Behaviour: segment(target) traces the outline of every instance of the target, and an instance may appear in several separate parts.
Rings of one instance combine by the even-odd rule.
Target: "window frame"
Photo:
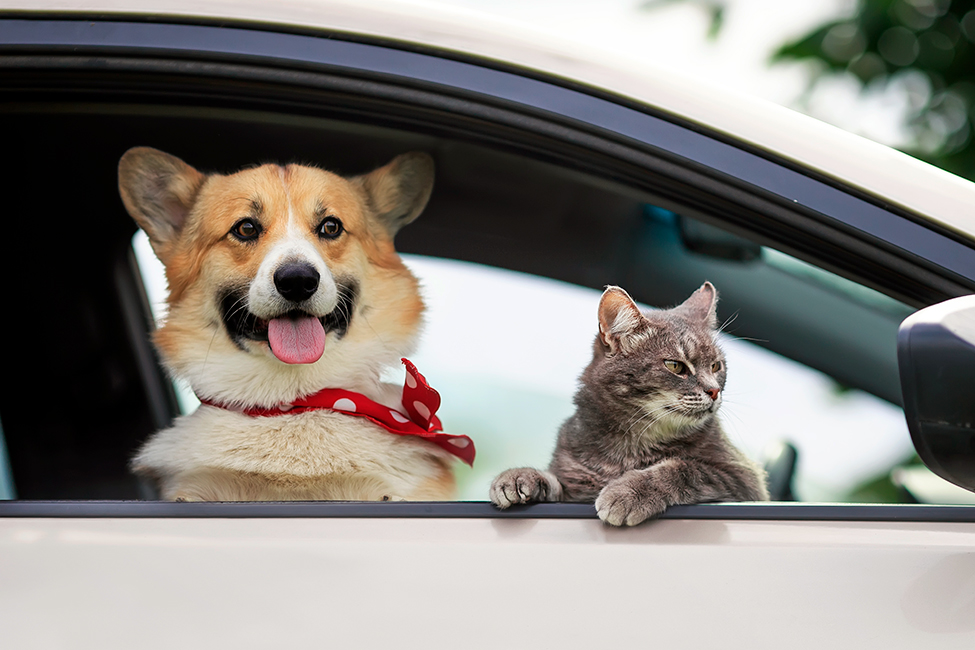
[[[440,126],[444,133],[459,132],[590,174],[642,188],[691,216],[715,223],[710,214],[723,213],[722,227],[869,286],[918,308],[975,290],[975,245],[936,224],[786,160],[631,101],[536,73],[384,43],[250,25],[226,26],[190,22],[29,17],[0,17],[0,83],[20,71],[49,74],[37,84],[58,83],[47,90],[72,96],[72,75],[104,83],[99,72],[147,75],[142,91],[165,92],[163,85],[179,79],[172,95],[216,93],[224,100],[242,97],[255,105],[289,106],[308,111],[310,91],[352,92],[372,102],[368,111],[390,106],[410,108],[392,119],[401,123],[430,122],[432,116],[455,115]],[[197,504],[150,502],[13,502],[0,503],[0,517],[436,517],[595,518],[593,507],[583,504],[538,504],[503,512],[481,502],[394,504],[334,503]],[[904,521],[975,521],[975,506],[803,504],[704,504],[669,509],[663,518],[712,519]],[[98,89],[109,97],[134,92],[107,84]],[[21,89],[39,90],[20,77]],[[274,96],[260,95],[269,88],[277,89]]]
[[[99,69],[218,79],[240,86],[252,81],[352,91],[363,97],[401,102],[399,108],[433,109],[479,120],[478,125],[465,124],[468,134],[482,128],[485,136],[581,170],[645,187],[650,176],[667,180],[647,188],[658,195],[671,188],[660,205],[679,200],[683,213],[714,222],[707,214],[692,214],[689,210],[726,216],[721,225],[847,277],[919,307],[975,290],[975,244],[931,222],[789,161],[627,100],[534,73],[370,42],[357,42],[337,33],[320,36],[285,31],[281,26],[218,26],[186,23],[101,20],[36,19],[0,17],[0,69],[90,71],[96,62]],[[282,86],[280,101],[292,100]],[[686,205],[693,195],[700,205]],[[590,154],[580,161],[579,151]]]

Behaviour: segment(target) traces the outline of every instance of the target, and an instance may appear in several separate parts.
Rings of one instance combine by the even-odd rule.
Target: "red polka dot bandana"
[[[293,403],[270,408],[255,407],[241,410],[244,414],[256,417],[275,416],[300,413],[311,410],[327,409],[347,415],[365,418],[394,434],[419,436],[439,446],[472,466],[475,458],[475,448],[472,440],[467,436],[442,433],[442,425],[436,413],[442,403],[439,393],[430,386],[412,363],[404,357],[402,361],[407,371],[402,400],[405,413],[378,403],[361,394],[341,389],[328,388],[294,401]],[[201,398],[203,404],[225,408],[224,406]]]

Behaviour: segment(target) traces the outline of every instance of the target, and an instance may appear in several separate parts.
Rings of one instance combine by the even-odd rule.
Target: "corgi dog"
[[[154,342],[169,373],[188,381],[203,403],[194,413],[178,418],[172,427],[153,434],[132,459],[133,471],[156,482],[162,499],[184,501],[339,500],[451,500],[455,492],[451,446],[424,435],[395,435],[367,417],[354,417],[335,408],[292,408],[323,389],[336,389],[391,413],[397,422],[405,420],[401,389],[380,380],[381,373],[415,348],[424,308],[416,280],[393,248],[395,232],[419,216],[431,195],[435,165],[428,154],[408,152],[369,174],[347,178],[311,166],[266,164],[227,175],[201,173],[175,156],[141,146],[126,151],[119,164],[119,193],[128,212],[147,234],[155,254],[164,265],[169,292],[165,322],[154,334]],[[462,437],[448,441],[460,447],[470,442]]]

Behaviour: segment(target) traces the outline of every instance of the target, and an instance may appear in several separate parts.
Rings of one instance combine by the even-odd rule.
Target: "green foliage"
[[[708,38],[712,39],[716,38],[723,24],[725,13],[725,4],[724,0],[644,0],[637,7],[642,10],[652,10],[666,5],[687,2],[691,2],[701,7],[709,16]]]
[[[819,65],[819,77],[831,74],[851,74],[860,81],[863,89],[876,89],[892,83],[900,84],[909,94],[912,110],[907,123],[915,142],[908,148],[910,153],[960,175],[975,179],[975,143],[972,136],[975,105],[975,0],[859,0],[856,11],[852,16],[822,25],[800,38],[781,47],[774,55],[775,61],[794,60],[816,61]]]
[[[908,153],[975,181],[975,6],[975,0],[858,0],[853,14],[817,27],[805,35],[780,47],[773,56],[773,61],[809,61],[818,64],[813,82],[829,75],[851,75],[861,83],[861,92],[876,92],[892,86],[907,96],[909,109],[905,125],[912,141],[904,148]],[[639,7],[645,10],[680,2],[697,6],[710,15],[709,36],[714,39],[721,27],[731,0],[643,0]]]

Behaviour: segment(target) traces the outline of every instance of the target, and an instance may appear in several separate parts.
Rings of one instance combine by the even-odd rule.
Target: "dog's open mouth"
[[[304,364],[313,363],[319,360],[324,352],[326,333],[321,319],[310,315],[297,313],[290,313],[284,316],[267,321],[267,336],[271,352],[281,361],[291,364]]]
[[[233,290],[226,293],[220,302],[224,324],[232,340],[242,349],[244,340],[261,341],[267,342],[274,356],[284,363],[293,364],[304,364],[315,363],[323,356],[327,334],[335,331],[340,339],[346,332],[350,324],[357,292],[354,286],[340,286],[338,303],[333,311],[323,316],[316,316],[300,310],[293,310],[270,319],[262,319],[251,313],[247,306],[246,291]]]

